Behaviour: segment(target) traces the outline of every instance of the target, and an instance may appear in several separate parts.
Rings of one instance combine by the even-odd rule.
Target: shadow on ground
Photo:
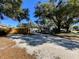
[[[13,36],[10,36],[10,38],[14,39],[18,39],[16,40],[20,39],[24,40],[30,45],[34,46],[41,45],[45,43],[54,43],[61,46],[65,47],[72,50],[72,49],[79,48],[79,42],[70,40],[67,39],[54,36],[47,35],[43,34],[38,34],[36,35],[29,35],[23,36],[25,35],[21,35],[15,36],[17,35]]]

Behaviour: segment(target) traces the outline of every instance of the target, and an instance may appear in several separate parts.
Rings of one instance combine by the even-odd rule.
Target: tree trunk
[[[57,32],[60,33],[61,26],[61,22],[59,21],[57,26],[58,26]]]
[[[69,30],[69,26],[66,27],[66,31],[68,34]]]

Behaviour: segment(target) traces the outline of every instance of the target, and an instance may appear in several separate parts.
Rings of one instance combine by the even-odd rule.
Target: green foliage
[[[73,29],[78,30],[79,30],[79,26],[74,26]]]
[[[43,3],[45,4],[41,3],[38,5],[37,6],[35,12],[35,16],[39,18],[40,20],[41,18],[43,22],[43,18],[44,20],[46,18],[50,20],[50,23],[52,19],[54,23],[57,27],[58,29],[58,31],[59,33],[61,28],[65,28],[67,31],[68,32],[69,32],[69,28],[72,23],[75,23],[79,21],[73,21],[73,18],[78,17],[79,17],[79,12],[78,14],[79,10],[79,5],[77,5],[78,0],[74,0],[72,1],[68,1],[68,3],[66,4],[62,2],[61,4],[56,7],[55,6],[54,4],[48,3]],[[45,23],[44,21],[43,23]],[[72,3],[73,3],[73,4],[72,5]]]
[[[6,36],[8,33],[9,35],[9,33],[11,29],[9,28],[3,29],[5,28],[0,28],[0,36]]]
[[[13,15],[15,14],[19,11],[17,10],[20,10],[20,5],[21,7],[22,0],[16,0],[18,1],[14,0],[1,0],[0,3],[0,14],[2,14],[2,13],[7,16],[11,17],[15,16]]]
[[[38,4],[40,5],[36,6],[35,17],[44,18],[48,18],[53,16],[50,15],[53,15],[54,7],[52,7],[53,5],[49,3],[44,3],[46,4]]]
[[[73,5],[78,5],[79,4],[79,0],[68,0],[69,3]]]
[[[29,10],[27,9],[21,9],[22,0],[1,0],[0,3],[0,18],[3,19],[3,14],[6,16],[11,17],[9,18],[15,19],[20,22],[21,20],[25,19],[29,19]]]
[[[16,19],[19,23],[24,19],[29,20],[29,10],[27,9],[22,9],[24,10],[20,11],[14,15],[13,19]]]

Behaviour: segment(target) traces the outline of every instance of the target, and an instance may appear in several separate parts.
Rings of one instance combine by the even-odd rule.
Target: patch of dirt
[[[0,52],[0,59],[35,59],[35,57],[28,54],[27,54],[25,50],[20,48],[7,48],[9,49],[5,49],[5,50]]]
[[[0,48],[6,47],[10,47],[14,45],[15,45],[17,44],[13,41],[8,39],[9,38],[0,37]]]
[[[20,48],[16,47],[12,47],[16,45],[16,43],[11,40],[7,39],[9,38],[0,37],[0,59],[35,59],[35,57],[30,55],[27,53],[26,53],[25,49]],[[2,48],[3,48],[3,49],[2,50]]]

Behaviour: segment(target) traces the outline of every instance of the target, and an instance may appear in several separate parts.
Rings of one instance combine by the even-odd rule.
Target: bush
[[[25,34],[23,35],[27,34],[30,34],[30,29],[23,27],[25,28],[19,28],[17,29],[19,34]]]
[[[58,29],[57,28],[53,28],[50,32],[50,34],[54,34],[53,35],[57,33],[58,33]]]
[[[0,28],[0,36],[5,36],[9,33],[10,29],[6,29]]]
[[[26,27],[18,27],[20,28],[11,29],[13,30],[9,33],[12,34],[22,34],[27,35],[25,34],[30,34],[30,29]]]

